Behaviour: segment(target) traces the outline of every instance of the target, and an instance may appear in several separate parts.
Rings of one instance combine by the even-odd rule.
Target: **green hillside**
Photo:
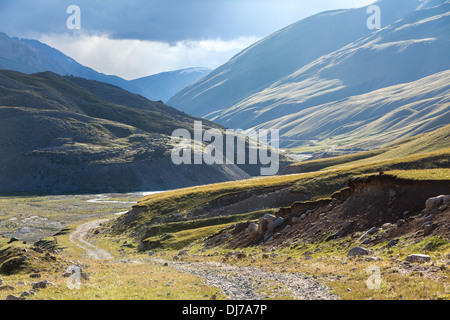
[[[337,168],[341,166],[347,166],[370,163],[380,161],[386,161],[404,158],[410,156],[444,150],[450,148],[450,125],[447,125],[437,130],[426,133],[407,139],[396,142],[384,148],[372,151],[363,152],[337,157],[302,162],[291,165],[286,168],[284,172],[286,174],[309,172]],[[442,159],[443,163],[448,166],[448,160]]]
[[[12,71],[0,70],[0,150],[2,154],[0,161],[0,193],[36,193],[40,194],[57,193],[91,193],[145,191],[155,191],[246,178],[247,174],[235,166],[209,166],[205,165],[191,166],[176,166],[170,159],[172,147],[171,135],[174,130],[184,128],[191,131],[196,120],[202,120],[185,114],[160,102],[154,102],[111,85],[74,77],[63,77],[50,72],[28,75]],[[204,128],[223,128],[207,121],[203,121]]]

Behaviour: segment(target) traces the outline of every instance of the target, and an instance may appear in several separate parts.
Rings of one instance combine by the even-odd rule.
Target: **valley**
[[[80,2],[79,16],[87,30],[62,30],[52,26],[58,33],[36,32],[38,39],[54,37],[55,41],[81,40],[86,61],[108,64],[110,69],[142,74],[160,63],[166,68],[192,63],[192,67],[132,80],[100,73],[40,41],[6,35],[3,31],[21,29],[17,26],[0,30],[0,300],[149,300],[173,302],[168,308],[179,315],[195,311],[182,301],[210,301],[365,300],[450,300],[450,37],[450,0],[377,0],[373,4],[379,15],[369,16],[367,7],[341,9],[322,4],[331,10],[317,12],[263,36],[241,33],[249,28],[249,17],[262,13],[249,5],[242,17],[234,11],[232,25],[224,7],[238,2],[224,1],[223,8],[209,2],[207,11],[175,5],[163,9],[156,21],[138,20],[151,12],[149,3],[138,0],[125,9],[120,1],[107,7],[132,25],[138,21],[146,27],[117,31],[102,19],[102,29],[96,29],[88,13],[101,17],[104,11]],[[246,21],[234,39],[231,26],[245,15]],[[227,28],[214,38],[214,24],[226,20]],[[0,15],[20,9],[11,2],[0,9]],[[276,20],[272,14],[284,5],[271,3],[270,20]],[[194,61],[216,66],[198,68]],[[238,48],[238,52],[219,63],[222,58]],[[186,22],[196,16],[195,28]],[[219,310],[205,307],[208,315]],[[248,46],[248,39],[261,39]],[[312,1],[309,6],[323,9]]]
[[[0,267],[4,290],[0,290],[0,298],[76,300],[80,299],[221,300],[249,300],[398,299],[449,299],[450,232],[449,203],[450,178],[446,143],[432,152],[403,156],[399,150],[411,150],[411,146],[427,140],[427,135],[403,142],[388,150],[391,157],[358,163],[365,156],[359,155],[302,162],[301,167],[311,168],[309,172],[261,178],[146,194],[141,193],[32,197],[5,197],[0,199],[1,229]],[[65,270],[72,266],[82,269],[79,290],[69,289]],[[30,276],[36,275],[48,282],[43,289],[33,290]],[[36,237],[25,244],[24,239],[34,233],[19,230],[36,227]],[[40,221],[41,225],[26,225],[29,220]],[[11,241],[13,235],[19,238]]]

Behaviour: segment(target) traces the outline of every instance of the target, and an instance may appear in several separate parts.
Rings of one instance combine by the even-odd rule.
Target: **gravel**
[[[239,267],[217,262],[192,262],[170,261],[154,258],[153,261],[157,263],[163,263],[179,271],[189,273],[205,279],[207,285],[216,287],[221,289],[229,300],[260,300],[270,298],[275,292],[278,297],[288,297],[300,300],[337,300],[336,296],[329,293],[328,289],[316,281],[299,273],[291,273],[269,272],[263,270],[257,267]]]

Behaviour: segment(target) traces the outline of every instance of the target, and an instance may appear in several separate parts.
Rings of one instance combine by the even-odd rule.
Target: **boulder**
[[[369,250],[366,249],[361,247],[353,247],[355,248],[350,249],[347,255],[349,257],[354,257],[363,255],[367,255],[369,254]]]
[[[269,223],[267,227],[268,229],[267,233],[272,233],[275,229],[279,227],[284,223],[285,219],[281,217],[279,217],[274,221],[270,223]]]
[[[258,233],[261,235],[265,234],[266,230],[267,232],[268,221],[262,217],[259,219],[258,226]]]
[[[268,223],[272,223],[273,222],[277,219],[276,216],[270,214],[266,214],[263,216],[263,220],[264,218]]]
[[[438,196],[440,197],[436,197],[430,198],[428,199],[425,204],[426,210],[430,211],[439,207],[443,202],[443,196]]]
[[[412,263],[412,262],[421,263],[425,263],[430,261],[431,259],[431,257],[427,255],[421,254],[412,254],[406,257],[406,261]]]
[[[250,223],[250,224],[247,229],[246,231],[247,233],[248,234],[253,237],[257,235],[258,233],[258,224],[254,223]]]
[[[399,239],[392,239],[392,240],[388,242],[387,247],[388,249],[396,245],[397,245],[397,244],[399,241]]]

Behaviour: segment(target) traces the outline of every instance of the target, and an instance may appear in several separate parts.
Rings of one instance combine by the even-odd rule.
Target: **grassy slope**
[[[141,200],[138,205],[146,209],[138,215],[136,221],[137,226],[149,223],[153,218],[168,216],[175,213],[182,213],[186,210],[190,210],[201,207],[211,201],[225,195],[259,189],[270,186],[290,186],[291,190],[308,195],[311,200],[316,200],[329,197],[335,192],[345,187],[349,178],[369,174],[380,171],[396,175],[402,178],[425,180],[450,180],[450,169],[443,168],[423,169],[431,165],[435,165],[450,157],[450,149],[448,151],[412,156],[399,160],[389,160],[310,173],[254,179],[238,182],[233,182],[190,188],[149,196]],[[238,211],[234,216],[227,218],[211,218],[196,222],[189,222],[177,223],[163,227],[152,236],[148,241],[160,241],[158,237],[170,232],[171,236],[156,247],[178,249],[195,241],[199,238],[213,233],[226,226],[224,219],[232,219],[226,223],[251,220],[247,214],[240,215]],[[133,232],[132,228],[128,228],[126,233]]]
[[[340,157],[306,162],[298,164],[305,173],[250,179],[244,181],[207,185],[177,190],[148,196],[138,202],[138,206],[145,208],[136,219],[137,225],[148,224],[154,217],[166,217],[176,213],[180,214],[206,205],[212,201],[226,195],[231,195],[264,188],[278,186],[290,187],[292,191],[307,195],[310,200],[328,198],[335,192],[345,187],[349,178],[357,176],[372,174],[382,171],[403,178],[423,180],[450,180],[450,172],[448,160],[450,156],[450,125],[436,131],[428,133],[393,144],[383,149]],[[162,228],[149,240],[157,241],[159,236],[166,233],[170,233],[174,236],[161,247],[179,248],[181,243],[185,245],[210,231],[216,230],[215,226],[223,226],[224,222],[222,218],[211,218],[201,222],[178,223]],[[247,221],[248,217],[237,212],[232,221]],[[189,241],[186,241],[186,232],[190,232]],[[184,234],[177,236],[178,231]]]
[[[420,154],[430,153],[450,148],[450,125],[446,125],[438,130],[423,134],[404,140],[394,143],[382,149],[364,152],[337,157],[301,162],[288,166],[286,172],[311,172],[326,169],[337,168],[343,165],[347,166],[352,165],[364,164],[372,162],[399,159],[410,156]]]
[[[44,110],[53,110],[71,112],[120,123],[138,128],[147,132],[152,132],[170,135],[175,129],[182,128],[192,129],[194,120],[200,120],[179,111],[160,102],[154,102],[109,84],[73,77],[63,77],[50,72],[40,73],[29,75],[7,70],[0,70],[0,106],[15,106]],[[205,121],[205,127],[220,127],[210,122]]]

